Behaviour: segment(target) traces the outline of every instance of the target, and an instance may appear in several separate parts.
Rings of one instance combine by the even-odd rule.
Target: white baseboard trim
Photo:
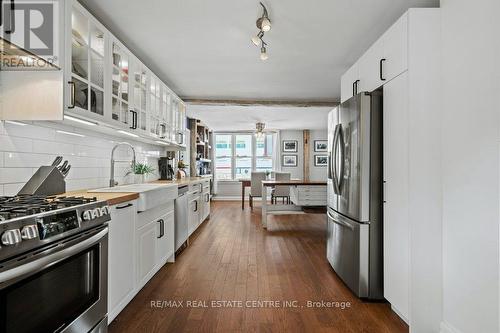
[[[406,316],[405,316],[396,308],[391,304],[391,310],[395,313],[408,325],[409,325],[409,321],[407,317],[406,319]]]
[[[440,325],[440,333],[462,333],[462,332],[453,326],[449,323],[445,321],[442,321]]]

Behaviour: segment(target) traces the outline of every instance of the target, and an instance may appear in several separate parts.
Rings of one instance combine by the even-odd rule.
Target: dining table
[[[250,187],[251,185],[251,179],[247,178],[241,178],[243,179],[239,179],[239,181],[241,184],[241,196],[242,210],[244,210],[245,206],[245,197],[246,187]],[[272,177],[271,179],[267,179],[269,180],[273,180]],[[294,180],[300,180],[298,179],[291,179]]]

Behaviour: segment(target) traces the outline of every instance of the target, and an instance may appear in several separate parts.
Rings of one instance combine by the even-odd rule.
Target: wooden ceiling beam
[[[339,105],[339,103],[334,101],[276,101],[242,100],[223,100],[201,99],[186,98],[180,97],[186,104],[195,105],[202,105],[225,106],[270,106],[293,107],[334,107]]]

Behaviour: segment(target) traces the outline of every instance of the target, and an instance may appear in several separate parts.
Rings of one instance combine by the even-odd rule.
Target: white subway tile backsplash
[[[19,137],[35,139],[54,140],[55,134],[55,129],[29,124],[24,125],[26,126],[21,126],[16,124],[8,123],[4,123],[5,133],[6,134],[13,137]]]
[[[0,135],[0,151],[9,152],[32,152],[33,146],[33,142],[31,139],[14,137],[6,135]]]
[[[66,180],[68,190],[74,190],[105,187],[109,186],[111,150],[116,143],[126,141],[122,138],[114,137],[53,122],[31,122],[24,126],[0,122],[0,195],[15,195],[40,165],[50,165],[56,156],[60,155],[73,166]],[[156,172],[147,179],[151,180],[158,179],[158,157],[164,156],[165,148],[125,139],[135,147],[138,162],[151,164]],[[125,176],[130,170],[130,164],[118,162],[115,168],[115,179],[120,183],[129,183],[134,181],[134,176]],[[116,159],[131,159],[130,149],[121,146],[117,151]],[[59,130],[81,134],[85,137],[79,137],[57,132]]]
[[[55,152],[62,156],[69,155],[74,155],[76,154],[75,150],[75,146],[73,144],[58,142],[42,140],[33,140],[33,152],[38,153],[42,153],[51,154]]]
[[[24,153],[4,152],[4,167],[14,167],[12,168],[30,167],[34,168],[43,165],[50,165],[56,156],[56,155],[43,154],[31,153]]]
[[[30,168],[0,168],[0,183],[17,183],[24,182],[28,181],[33,174],[36,169]]]
[[[3,187],[4,195],[8,196],[12,196],[17,194],[19,191],[24,185],[24,183],[16,183],[12,184],[4,184]]]

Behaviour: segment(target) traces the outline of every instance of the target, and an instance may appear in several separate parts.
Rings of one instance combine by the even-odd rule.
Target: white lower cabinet
[[[189,236],[196,230],[200,223],[200,194],[197,192],[189,194],[188,211],[188,234]]]
[[[155,222],[152,222],[137,230],[136,240],[137,242],[137,282],[138,288],[142,288],[155,273],[156,259],[156,248],[157,226]]]
[[[404,73],[398,77],[384,85],[383,114],[384,133],[383,137],[384,161],[384,226],[383,231],[384,247],[383,251],[384,261],[384,295],[396,312],[407,321],[409,317],[409,220],[408,212],[409,198],[409,157],[408,146],[409,140],[408,125],[408,73]]]
[[[157,228],[159,228],[159,232],[157,232],[156,247],[156,265],[160,268],[166,263],[173,254],[175,250],[174,238],[175,234],[174,217],[174,211],[172,210],[160,218],[157,222]]]
[[[210,213],[210,182],[211,181],[207,180],[202,182],[201,186],[202,188],[201,199],[200,220],[200,224],[202,223],[209,217]]]
[[[167,263],[174,261],[174,233],[174,204],[173,200],[164,203],[154,208],[138,213],[136,200],[128,202],[116,205],[111,207],[111,220],[109,224],[108,269],[108,324],[112,321],[152,277],[160,269]]]
[[[110,323],[135,295],[134,250],[135,219],[136,215],[136,201],[126,203],[117,205],[111,207],[111,220],[109,224],[108,257],[108,321]]]
[[[142,288],[157,271],[166,263],[168,258],[173,258],[174,254],[174,205],[172,200],[164,205],[161,205],[146,211],[139,213],[136,222],[136,240],[137,248],[136,255],[137,277],[137,289]]]

